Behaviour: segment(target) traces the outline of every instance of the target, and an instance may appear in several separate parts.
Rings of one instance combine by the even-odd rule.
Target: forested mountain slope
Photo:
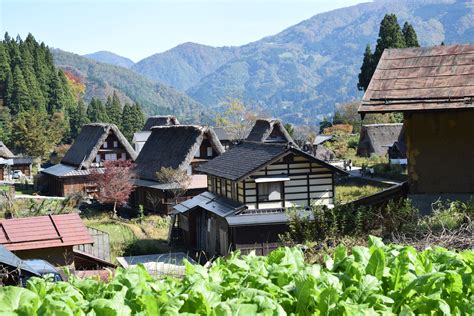
[[[126,68],[130,68],[134,63],[133,61],[127,58],[108,51],[100,51],[93,53],[84,55],[84,57],[86,57],[94,60],[100,62],[114,65]]]

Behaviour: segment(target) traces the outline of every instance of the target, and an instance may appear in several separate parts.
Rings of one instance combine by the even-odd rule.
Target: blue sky
[[[24,38],[29,31],[39,40],[43,41],[50,46],[81,54],[89,53],[101,50],[108,50],[137,61],[155,53],[164,51],[184,42],[190,41],[214,46],[241,45],[278,32],[318,13],[364,2],[369,0],[222,0],[142,0],[135,1],[115,0],[87,0],[83,1],[67,0],[0,0],[0,30],[2,35],[6,30],[13,36],[19,34]]]

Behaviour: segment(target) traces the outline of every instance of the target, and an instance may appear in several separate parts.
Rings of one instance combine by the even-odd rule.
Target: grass
[[[161,253],[170,251],[167,241],[168,235],[168,220],[162,217],[155,215],[146,216],[141,219],[123,220],[125,219],[114,219],[107,215],[102,215],[84,219],[86,226],[92,227],[104,231],[108,233],[110,237],[111,249],[111,257],[113,262],[116,257],[122,256]]]
[[[382,190],[387,186],[382,184],[378,184],[366,181],[362,179],[348,179],[336,184],[335,188],[336,202],[342,204],[376,193]]]

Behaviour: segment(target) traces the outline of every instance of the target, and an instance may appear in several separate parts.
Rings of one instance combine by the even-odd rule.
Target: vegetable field
[[[314,315],[388,315],[395,314],[412,315],[416,314],[439,315],[474,315],[474,283],[473,279],[474,255],[472,251],[457,253],[442,248],[430,249],[420,252],[409,246],[385,245],[378,238],[370,237],[369,247],[354,247],[350,251],[339,245],[332,258],[326,258],[324,266],[305,264],[303,253],[295,248],[282,248],[273,252],[267,257],[233,255],[225,260],[219,260],[209,269],[199,266],[187,265],[187,273],[184,279],[172,279],[154,280],[141,268],[126,271],[118,270],[113,280],[107,284],[92,280],[73,279],[69,282],[51,283],[39,278],[30,281],[27,288],[7,287],[0,289],[0,314],[39,315],[172,315],[183,313],[191,313],[203,315]]]

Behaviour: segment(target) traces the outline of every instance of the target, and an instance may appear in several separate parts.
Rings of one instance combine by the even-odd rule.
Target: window
[[[188,165],[187,170],[187,174],[188,176],[192,175],[192,165]]]
[[[118,147],[118,141],[113,141],[113,147],[116,148]]]
[[[212,147],[207,147],[207,155],[208,157],[212,157],[213,153],[213,151]]]
[[[113,161],[117,160],[117,154],[115,153],[108,153],[110,154],[105,154],[105,160],[108,161]]]
[[[263,183],[258,183],[258,201],[260,202],[281,200],[282,182],[267,182]]]
[[[105,141],[102,146],[104,149],[108,148],[108,143]]]
[[[126,153],[121,153],[121,160],[126,160]]]
[[[95,158],[96,163],[100,163],[101,159],[99,154],[97,154],[96,156],[96,160]]]
[[[194,156],[195,158],[199,158],[200,156],[200,149],[199,149],[195,152]]]

